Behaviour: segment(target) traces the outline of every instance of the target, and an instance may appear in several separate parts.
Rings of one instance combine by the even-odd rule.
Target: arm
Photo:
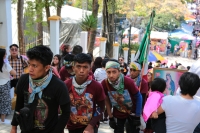
[[[13,69],[10,71],[10,75],[15,76],[16,75],[16,71]]]
[[[105,102],[106,108],[109,118],[112,118],[113,116],[111,110],[112,106],[111,105],[110,100],[108,96],[106,96]]]
[[[141,114],[142,110],[142,96],[140,92],[137,92],[134,96],[136,99],[136,109],[135,113],[136,111],[136,115],[138,118]]]
[[[70,115],[70,103],[67,103],[63,105],[60,105],[60,107],[62,111],[62,113],[55,128],[54,133],[62,133],[69,119]]]
[[[165,112],[161,106],[162,105],[160,105],[157,111],[158,115],[164,112]]]

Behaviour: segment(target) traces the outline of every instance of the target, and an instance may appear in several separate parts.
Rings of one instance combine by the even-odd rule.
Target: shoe
[[[11,121],[7,119],[5,119],[4,122],[0,121],[0,123],[5,124],[11,124]]]
[[[103,121],[106,125],[108,123],[108,119],[106,118],[104,118]]]

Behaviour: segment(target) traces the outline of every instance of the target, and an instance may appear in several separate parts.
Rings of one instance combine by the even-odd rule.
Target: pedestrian
[[[106,99],[105,101],[107,110],[109,117],[109,123],[110,127],[114,129],[114,133],[124,133],[124,128],[126,120],[128,119],[128,123],[129,123],[131,128],[129,130],[133,131],[135,133],[140,132],[137,128],[138,125],[140,125],[140,117],[142,109],[142,97],[137,87],[134,82],[130,78],[123,75],[120,71],[120,64],[116,61],[108,61],[106,64],[106,68],[107,76],[108,78],[102,81],[102,85],[104,89],[106,95]],[[111,104],[113,108],[113,112],[111,112]],[[132,111],[135,115],[133,117]],[[118,121],[115,121],[115,117],[116,119]]]
[[[58,72],[60,71],[61,67],[60,63],[61,64],[60,60],[61,62],[61,56],[57,54],[53,57],[53,60],[51,64],[51,66],[55,67]]]
[[[105,96],[104,91],[101,85],[101,84],[94,80],[93,79],[91,75],[89,75],[89,71],[90,73],[92,59],[91,58],[88,54],[80,53],[75,56],[74,59],[73,69],[75,73],[75,75],[72,79],[65,81],[66,86],[67,85],[70,97],[71,103],[71,112],[70,119],[67,124],[67,127],[69,131],[69,133],[96,133],[98,132],[99,122],[102,117],[102,112],[104,112],[105,106]]]
[[[61,52],[62,52],[60,64],[61,68],[63,65],[63,61],[66,54],[71,54],[71,46],[67,44],[66,46],[66,44],[62,44],[61,47]]]
[[[119,61],[122,73],[126,76],[128,72],[128,68],[126,67],[128,67],[127,63],[124,62],[124,57],[120,57],[118,61]]]
[[[10,50],[10,55],[8,56],[8,60],[12,68],[16,71],[16,75],[14,76],[15,75],[10,75],[14,78],[11,81],[11,87],[16,87],[16,85],[21,75],[24,74],[24,69],[28,66],[27,59],[25,58],[21,55],[20,54],[18,50],[18,48],[19,48],[17,44],[13,44],[9,46]]]
[[[188,47],[188,58],[191,58],[192,50],[192,44],[190,43]]]
[[[3,123],[7,123],[7,120],[6,122],[5,117],[6,115],[11,113],[11,105],[10,88],[11,88],[10,85],[10,75],[14,75],[14,76],[16,75],[16,71],[13,69],[12,68],[9,63],[4,61],[4,60],[6,57],[6,49],[3,47],[1,47],[0,50],[0,113],[1,119],[0,123],[3,122]]]
[[[59,73],[60,76],[62,81],[68,80],[68,79],[72,78],[75,74],[72,68],[74,59],[74,55],[72,54],[66,54],[64,58],[63,59],[63,65],[60,70]]]
[[[11,124],[12,126],[11,133],[17,133],[17,126],[19,125],[23,133],[63,133],[65,127],[70,115],[70,103],[69,96],[66,85],[58,78],[52,74],[51,66],[51,62],[53,57],[53,53],[48,47],[41,45],[32,48],[27,51],[27,55],[29,59],[29,74],[25,74],[21,76],[16,87],[16,91],[17,95],[15,111]],[[58,120],[58,109],[60,105],[62,112]]]
[[[166,116],[166,125],[167,133],[192,133],[198,124],[200,120],[200,101],[194,98],[194,96],[197,92],[200,86],[200,81],[199,76],[193,73],[187,72],[181,76],[179,81],[180,91],[180,95],[170,96],[172,95],[165,96],[162,103],[158,109],[157,111],[159,115],[160,114],[164,112],[165,112]]]
[[[83,49],[80,45],[76,45],[73,47],[72,54],[76,55],[83,52]]]
[[[167,54],[167,57],[170,53],[170,51],[171,47],[169,43],[167,46],[166,56]]]
[[[151,116],[155,119],[151,119],[153,130],[154,132],[159,133],[166,133],[166,126],[165,122],[166,118],[165,113],[163,113],[159,115],[157,114],[157,110],[159,106],[160,106],[162,102],[162,97],[163,99],[166,89],[166,83],[164,79],[160,78],[156,78],[152,81],[151,88],[151,92],[150,92],[147,100],[144,107],[143,114],[144,121],[147,122]],[[146,131],[145,133],[147,133]]]
[[[93,64],[92,69],[93,74],[97,68],[102,68],[102,57],[96,57],[96,58]]]
[[[143,105],[142,103],[143,107],[146,100],[146,98],[148,91],[148,82],[144,79],[141,77],[141,65],[139,63],[135,62],[131,62],[130,67],[129,65],[130,71],[130,75],[127,76],[130,77],[136,85],[140,90],[141,96],[142,94],[142,99],[143,103]]]
[[[152,63],[153,62],[149,62],[148,67],[148,69],[152,69],[153,68]]]

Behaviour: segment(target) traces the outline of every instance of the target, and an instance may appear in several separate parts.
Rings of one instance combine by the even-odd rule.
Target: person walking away
[[[12,68],[9,63],[4,61],[6,57],[6,51],[4,47],[2,46],[0,49],[0,109],[1,119],[0,123],[3,122],[3,123],[7,123],[7,120],[6,122],[5,117],[6,115],[11,113],[11,105],[10,88],[11,88],[10,85],[10,75],[14,75],[14,76],[16,75],[16,71],[13,69]]]
[[[195,74],[190,72],[186,72],[181,76],[179,81],[180,91],[180,95],[170,96],[172,95],[165,96],[162,103],[159,107],[157,111],[158,114],[165,112],[166,116],[166,125],[167,133],[192,133],[198,124],[200,120],[200,101],[196,99],[195,99],[194,95],[196,94],[199,89],[200,85],[200,80],[199,76]]]
[[[167,50],[166,54],[167,56],[171,53],[170,52],[171,47],[169,43],[167,46]]]
[[[105,101],[107,110],[109,117],[109,123],[110,127],[114,129],[114,133],[124,133],[124,128],[126,120],[128,119],[128,124],[129,122],[131,128],[130,130],[135,133],[139,133],[139,131],[136,127],[140,125],[140,117],[142,109],[142,97],[137,87],[133,81],[128,77],[124,76],[120,71],[120,64],[116,61],[108,61],[106,64],[106,68],[107,76],[108,78],[102,81],[102,85],[104,89],[106,95],[106,99]],[[110,111],[113,106],[113,112]],[[115,117],[116,119],[118,121],[115,121]]]
[[[98,132],[99,122],[102,117],[102,112],[104,112],[105,106],[105,96],[104,91],[101,85],[101,84],[94,80],[93,79],[91,75],[89,75],[89,73],[91,69],[91,64],[92,60],[90,56],[90,55],[82,53],[78,54],[74,57],[73,71],[75,72],[75,76],[71,79],[64,81],[67,86],[70,97],[71,104],[71,108],[70,119],[67,124],[67,127],[69,131],[69,133],[96,133]]]
[[[16,85],[21,75],[24,74],[24,68],[26,68],[28,66],[27,59],[26,59],[22,56],[19,54],[18,49],[19,48],[17,44],[13,44],[9,46],[10,50],[10,55],[8,56],[8,60],[12,68],[16,71],[16,75],[14,76],[15,75],[10,75],[14,78],[11,81],[11,87],[16,87]]]
[[[25,74],[21,76],[16,87],[16,91],[17,95],[15,111],[11,124],[12,126],[10,133],[17,133],[17,126],[19,125],[23,133],[63,133],[65,127],[70,115],[70,103],[69,96],[66,85],[58,78],[52,74],[51,63],[53,57],[53,53],[48,47],[41,45],[32,48],[27,51],[27,55],[29,59],[29,74]],[[58,109],[60,105],[62,113],[58,119]],[[21,116],[26,115],[26,113],[31,114],[26,117]],[[25,118],[29,118],[28,120]]]

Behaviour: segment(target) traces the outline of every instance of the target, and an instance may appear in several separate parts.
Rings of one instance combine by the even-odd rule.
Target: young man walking
[[[11,124],[12,126],[11,133],[17,133],[17,127],[19,124],[22,131],[21,133],[62,133],[64,129],[69,118],[70,112],[70,103],[69,96],[66,85],[62,81],[52,74],[51,66],[50,66],[53,56],[52,51],[47,47],[41,45],[32,48],[27,51],[27,55],[29,59],[28,64],[29,62],[29,74],[25,74],[21,76],[16,87],[17,98],[16,103],[15,113],[12,120]],[[21,115],[27,112],[27,107],[29,113],[34,117],[27,121],[18,121]],[[58,120],[58,109],[60,105],[62,113]],[[31,123],[33,127],[24,131],[27,126],[30,126]],[[35,109],[28,107],[33,107],[34,104]]]
[[[71,108],[70,119],[67,124],[67,127],[69,131],[69,133],[97,133],[98,131],[99,122],[102,117],[102,112],[104,112],[105,104],[105,96],[104,91],[101,85],[101,84],[94,80],[93,79],[91,75],[89,75],[89,73],[91,69],[91,64],[92,60],[90,56],[90,55],[82,53],[75,55],[74,60],[73,70],[75,74],[74,78],[65,81],[66,84],[69,92],[71,104]]]
[[[106,63],[106,68],[107,76],[108,78],[103,81],[102,82],[103,87],[106,95],[106,107],[109,117],[110,120],[109,125],[114,129],[114,133],[124,133],[124,128],[126,120],[128,119],[128,123],[131,124],[131,130],[133,130],[133,132],[136,132],[136,126],[140,125],[140,117],[142,109],[142,98],[140,93],[137,87],[133,81],[128,77],[125,77],[120,71],[120,64],[116,61],[110,61]],[[133,118],[136,125],[132,125],[133,121],[129,120],[130,114],[131,114],[135,115],[131,118]],[[116,123],[114,118],[118,118]],[[110,111],[113,106],[113,112]]]

